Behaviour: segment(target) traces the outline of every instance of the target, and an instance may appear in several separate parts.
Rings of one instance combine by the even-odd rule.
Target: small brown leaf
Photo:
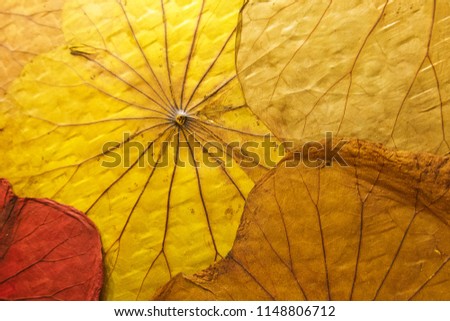
[[[380,145],[355,140],[346,144],[340,153],[349,166],[339,166],[308,168],[304,166],[288,167],[295,157],[290,156],[260,182],[250,194],[238,234],[232,250],[225,260],[196,275],[190,276],[179,275],[163,288],[155,298],[159,300],[384,300],[450,300],[450,231],[449,227],[450,217],[450,159],[431,155],[389,151]],[[308,156],[312,159],[324,158],[323,151],[316,151]]]
[[[93,223],[82,213],[70,207],[62,205],[47,199],[36,199],[18,198],[13,193],[10,185],[5,179],[0,179],[0,300],[97,300],[101,291],[103,275],[100,237]]]

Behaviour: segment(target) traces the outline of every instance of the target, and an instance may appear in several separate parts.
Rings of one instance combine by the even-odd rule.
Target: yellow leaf
[[[450,159],[428,154],[415,154],[408,152],[394,152],[376,144],[355,140],[347,143],[339,153],[349,166],[321,167],[294,166],[297,156],[290,156],[258,183],[249,196],[233,248],[227,258],[204,271],[192,276],[179,275],[169,282],[156,296],[157,300],[419,300],[450,300],[450,270],[449,260],[450,256]],[[309,159],[324,159],[324,151],[311,151]]]
[[[297,137],[303,140],[316,139],[328,130],[340,136],[356,137],[384,143],[388,146],[414,151],[427,151],[440,154],[449,153],[450,131],[450,21],[450,4],[447,0],[423,1],[386,0],[354,1],[264,1],[250,0],[243,13],[243,26],[238,54],[238,70],[248,105],[269,127],[279,137]]]
[[[0,175],[9,179],[20,195],[46,197],[71,205],[87,213],[99,227],[106,256],[107,282],[104,292],[106,299],[148,299],[157,288],[179,272],[193,272],[223,257],[231,247],[243,208],[245,198],[257,178],[266,172],[269,163],[263,161],[264,151],[260,144],[269,131],[246,106],[235,72],[235,51],[236,29],[242,1],[136,1],[67,1],[63,13],[63,26],[67,45],[37,57],[25,67],[20,79],[10,87],[9,96],[15,107],[7,112],[2,141],[11,140],[13,147],[6,152]],[[236,142],[241,146],[246,140],[259,143],[256,150],[262,161],[225,148],[227,143]],[[214,153],[206,143],[216,142],[220,145]],[[194,159],[200,164],[196,167],[188,161]],[[269,150],[275,155],[275,147]]]
[[[0,63],[0,97],[4,95],[10,82],[20,74],[22,67],[36,55],[40,53],[45,52],[61,44],[63,40],[63,35],[61,31],[61,10],[64,0],[4,0],[0,2]]]

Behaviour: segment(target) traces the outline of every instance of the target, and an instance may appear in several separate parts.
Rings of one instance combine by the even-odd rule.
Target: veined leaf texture
[[[427,299],[448,299],[448,248],[447,167],[450,80],[449,69],[450,6],[448,1],[358,0],[353,1],[241,0],[119,0],[3,1],[0,5],[1,24],[0,147],[2,154],[0,176],[9,180],[20,197],[47,198],[82,210],[97,225],[103,244],[105,271],[104,300],[146,300],[171,279],[156,297],[160,299]],[[282,167],[289,159],[267,173],[281,157],[280,142],[299,144],[322,139],[327,131],[336,136],[357,138],[342,150],[350,167]],[[250,156],[238,148],[246,144],[253,146]],[[274,144],[264,145],[269,134],[275,134]],[[256,183],[249,202],[245,200]]]
[[[66,44],[34,58],[8,90],[8,111],[4,115],[5,126],[2,135],[7,150],[0,175],[9,179],[19,194],[34,197],[47,197],[75,207],[85,212],[99,228],[105,253],[106,283],[103,293],[105,299],[148,299],[158,287],[180,272],[194,272],[225,256],[231,247],[247,195],[254,183],[270,167],[261,162],[240,166],[246,156],[228,148],[227,143],[262,142],[266,134],[271,133],[246,105],[235,71],[235,46],[241,1],[77,1],[66,1],[62,13],[62,24]],[[215,142],[224,157],[220,159],[207,149],[210,142]],[[209,157],[209,166],[205,166],[204,157]],[[117,156],[121,162],[113,164]],[[199,163],[197,168],[190,160]]]

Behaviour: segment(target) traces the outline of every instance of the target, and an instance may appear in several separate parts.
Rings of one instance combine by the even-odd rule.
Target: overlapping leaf
[[[61,29],[61,11],[64,1],[60,0],[2,0],[0,6],[0,96],[4,95],[7,87],[20,73],[24,65],[32,58],[38,54],[48,51],[58,45],[62,44],[63,36]]]
[[[226,143],[252,141],[260,143],[268,130],[246,106],[235,72],[235,45],[237,24],[242,1],[120,1],[104,0],[96,1],[78,0],[67,2],[63,12],[64,33],[68,44],[36,58],[25,69],[19,80],[10,88],[9,96],[15,107],[6,111],[5,127],[1,135],[3,147],[9,139],[13,147],[6,151],[0,174],[12,181],[21,195],[47,197],[72,205],[87,213],[99,227],[106,255],[107,281],[104,293],[106,299],[148,299],[156,288],[180,271],[193,272],[224,256],[231,247],[243,208],[245,198],[257,178],[267,171],[262,148],[255,149],[261,157],[261,162],[226,147]],[[211,152],[206,142],[215,142],[220,146]],[[201,165],[194,167],[189,161],[194,159]]]
[[[84,214],[70,207],[62,205],[48,199],[21,199],[14,195],[10,185],[6,180],[0,179],[0,300],[98,300],[103,282],[103,274],[102,255],[100,237],[95,226]]]
[[[415,151],[427,151],[440,154],[449,153],[450,109],[450,3],[445,0],[415,1],[389,0],[351,1],[296,1],[288,0],[266,1],[250,0],[243,13],[243,26],[238,54],[238,70],[249,106],[269,127],[279,137],[296,137],[302,140],[322,138],[326,130],[339,135],[368,139],[386,144],[391,147]]]
[[[156,299],[177,300],[450,300],[450,294],[450,194],[450,159],[430,155],[390,151],[378,145],[356,140],[346,144],[340,154],[349,167],[336,166],[309,168],[304,166],[290,167],[298,158],[294,155],[289,157],[257,184],[249,196],[237,237],[232,250],[226,259],[206,270],[193,276],[178,276],[162,289]],[[315,150],[309,155],[311,159],[325,159],[324,151]]]

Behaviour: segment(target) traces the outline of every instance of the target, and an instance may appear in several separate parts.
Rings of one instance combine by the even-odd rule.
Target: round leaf
[[[448,39],[450,28],[450,3],[445,0],[414,2],[378,0],[364,1],[294,1],[288,0],[266,1],[250,0],[242,15],[242,29],[237,60],[239,73],[246,99],[250,107],[267,124],[274,134],[281,138],[295,137],[303,141],[319,139],[328,131],[342,137],[354,137],[371,140],[404,150],[429,152],[444,154],[450,151],[450,43]]]
[[[178,272],[194,272],[225,256],[231,247],[247,195],[254,183],[270,166],[264,162],[265,150],[260,146],[269,131],[247,107],[235,71],[235,50],[236,33],[242,1],[94,1],[67,1],[63,13],[64,33],[68,44],[35,58],[9,90],[9,98],[15,106],[6,112],[2,140],[7,148],[5,163],[0,173],[12,181],[20,195],[50,197],[84,210],[99,228],[104,246],[107,278],[104,294],[106,299],[148,299],[156,289]],[[251,160],[229,143],[243,145],[247,141],[258,144],[254,151],[262,161]],[[215,149],[208,145],[214,142],[220,146]]]
[[[232,250],[226,259],[206,270],[192,276],[178,275],[158,293],[156,300],[450,300],[450,270],[450,195],[450,158],[404,152],[395,152],[367,142],[354,140],[344,145],[340,154],[349,166],[343,167],[339,165],[318,167],[292,166],[299,159],[294,155],[289,157],[257,184],[249,196],[237,237]],[[324,150],[310,152],[310,159],[325,159]]]
[[[19,198],[14,195],[10,185],[6,180],[0,178],[0,300],[98,300],[103,282],[103,274],[102,255],[100,237],[93,223],[82,213],[71,207],[62,205],[47,199],[39,199]]]

